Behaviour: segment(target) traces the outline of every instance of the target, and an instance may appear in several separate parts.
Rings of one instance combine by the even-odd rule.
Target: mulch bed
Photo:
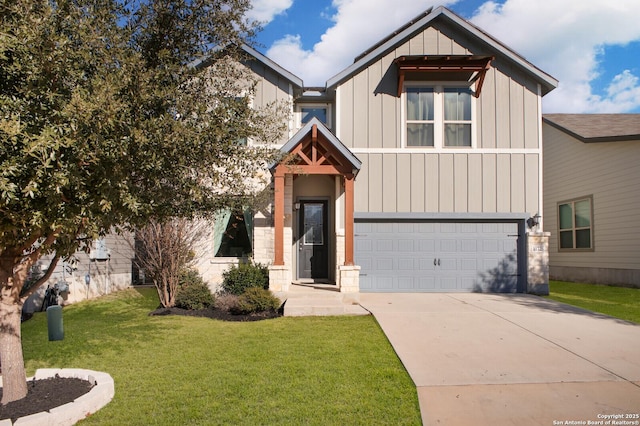
[[[174,307],[172,308],[159,308],[151,312],[149,315],[157,315],[161,316],[166,315],[178,315],[202,317],[227,321],[238,321],[242,322],[263,320],[281,317],[283,313],[274,311],[267,311],[242,315],[231,314],[229,311],[217,308],[211,308],[199,310],[187,310]]]
[[[85,380],[74,378],[62,378],[56,375],[56,377],[47,379],[28,381],[28,397],[0,406],[0,420],[7,419],[14,421],[18,418],[49,410],[73,401],[91,390],[92,384]],[[268,311],[243,315],[234,315],[227,310],[216,308],[211,308],[199,310],[188,310],[175,308],[159,308],[153,311],[148,315],[177,315],[203,317],[227,321],[256,321],[276,318],[282,316],[282,311]],[[2,390],[0,386],[0,400],[2,397]]]
[[[0,420],[7,419],[14,421],[18,418],[41,412],[47,411],[73,401],[83,395],[89,392],[93,386],[89,381],[77,378],[62,378],[57,375],[54,377],[45,379],[29,381],[27,397],[4,405],[0,405]],[[0,400],[2,396],[2,388],[0,388]]]

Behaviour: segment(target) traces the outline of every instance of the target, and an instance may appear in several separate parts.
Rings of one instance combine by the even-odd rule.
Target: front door
[[[299,213],[298,260],[298,279],[328,279],[328,248],[327,215],[328,201],[301,201]]]

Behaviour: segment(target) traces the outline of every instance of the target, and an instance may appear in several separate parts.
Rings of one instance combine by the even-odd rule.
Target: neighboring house
[[[453,292],[484,291],[545,293],[545,248],[541,225],[534,224],[542,209],[542,135],[541,98],[556,87],[557,81],[491,36],[444,7],[425,12],[356,58],[353,64],[328,80],[325,87],[306,88],[300,79],[250,47],[244,50],[254,58],[248,64],[260,81],[252,104],[258,107],[274,100],[290,100],[292,107],[288,133],[279,148],[294,159],[292,163],[272,165],[274,202],[258,211],[220,214],[211,251],[199,264],[207,280],[218,280],[221,272],[250,253],[255,261],[270,265],[270,289],[277,291],[287,290],[291,283],[323,282],[336,285],[342,292]],[[238,233],[231,238],[226,231]]]
[[[549,247],[550,274],[553,279],[604,284],[620,284],[640,287],[640,234],[633,221],[639,218],[640,200],[640,114],[546,114],[543,118],[544,162],[544,207],[545,229],[551,231]]]
[[[121,234],[113,233],[93,242],[89,253],[79,251],[68,262],[60,260],[47,284],[43,286],[25,302],[25,312],[39,311],[42,306],[43,297],[48,286],[60,285],[64,283],[67,291],[60,294],[60,302],[64,304],[72,303],[105,295],[131,286],[134,256],[133,239],[131,235],[125,233]],[[40,276],[48,266],[50,261],[50,256],[45,256],[37,262],[32,271],[33,276]]]

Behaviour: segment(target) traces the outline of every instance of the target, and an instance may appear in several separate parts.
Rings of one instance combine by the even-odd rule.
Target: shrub
[[[197,271],[189,270],[183,273],[180,280],[180,285],[176,293],[175,306],[183,309],[194,310],[204,309],[214,305],[215,300],[209,288]]]
[[[268,279],[268,268],[259,263],[248,262],[233,266],[228,270],[223,273],[223,280],[222,287],[224,291],[231,294],[240,295],[250,288],[255,288],[268,289],[269,280]]]
[[[281,301],[268,290],[255,287],[247,289],[242,295],[240,295],[235,306],[230,310],[234,314],[247,314],[268,311],[275,311],[280,307]]]
[[[180,275],[179,281],[179,285],[182,286],[192,284],[204,284],[204,280],[196,269],[189,268],[182,271]]]

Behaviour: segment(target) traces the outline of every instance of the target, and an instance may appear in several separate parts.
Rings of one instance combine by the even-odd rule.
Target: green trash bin
[[[64,335],[62,309],[61,305],[53,305],[46,308],[47,317],[48,331],[48,335],[49,341],[54,341],[63,340]]]

